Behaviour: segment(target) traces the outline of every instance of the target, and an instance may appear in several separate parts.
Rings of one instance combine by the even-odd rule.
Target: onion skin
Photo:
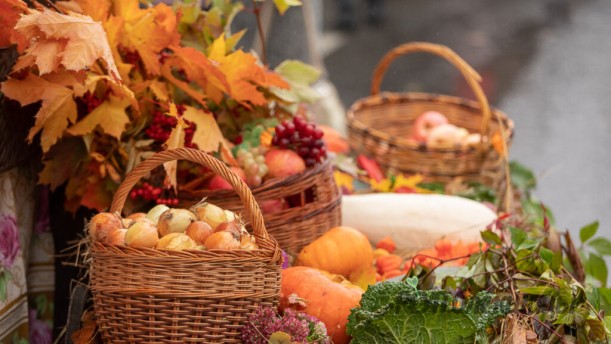
[[[88,232],[90,236],[93,241],[98,241],[105,242],[109,234],[115,230],[124,227],[120,217],[115,214],[104,212],[103,213],[99,213],[92,217],[88,225]]]
[[[196,242],[184,233],[169,233],[161,238],[157,244],[155,248],[160,249],[176,251],[189,250],[195,250],[198,246]]]
[[[196,221],[196,217],[193,213],[188,210],[184,209],[169,209],[160,215],[158,220],[157,227],[159,232],[162,237],[168,234],[173,233],[184,233],[186,229],[192,222]]]
[[[211,226],[213,230],[220,224],[227,221],[227,215],[223,209],[217,206],[210,203],[206,203],[194,207],[190,210],[196,215],[197,220],[206,222]]]
[[[155,224],[157,224],[160,215],[167,210],[170,209],[167,205],[159,204],[154,207],[150,209],[148,213],[145,216]]]
[[[137,221],[130,226],[127,230],[125,237],[125,244],[130,247],[154,248],[157,244],[159,240],[159,235],[156,226],[147,221]]]
[[[127,230],[126,228],[121,228],[113,231],[109,234],[105,242],[105,243],[113,245],[121,246],[125,246],[125,238]]]
[[[220,231],[212,234],[205,240],[204,246],[208,249],[212,249],[233,250],[240,249],[240,242],[231,232],[227,231]]]
[[[199,245],[203,245],[205,241],[213,232],[212,227],[204,221],[193,221],[186,229],[185,234],[195,241]]]

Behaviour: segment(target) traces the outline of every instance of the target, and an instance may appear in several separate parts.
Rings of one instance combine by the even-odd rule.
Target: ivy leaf
[[[41,144],[43,153],[48,152],[51,146],[55,144],[62,136],[69,123],[74,123],[77,118],[77,111],[76,104],[73,98],[73,90],[58,84],[52,83],[40,77],[30,74],[28,74],[24,80],[10,79],[2,83],[1,91],[8,97],[17,101],[23,106],[42,101],[40,109],[36,115],[36,120],[34,126],[30,129],[27,140],[31,143],[34,137],[38,132],[42,131],[41,138]]]
[[[298,6],[302,5],[301,1],[297,0],[274,0],[274,3],[277,9],[282,16],[290,7]]]
[[[588,240],[595,235],[599,227],[599,221],[595,221],[581,228],[579,233],[582,244],[584,243]]]
[[[588,244],[591,248],[595,249],[598,253],[602,255],[602,256],[611,255],[611,240],[610,242],[607,238],[599,237],[598,238],[592,239]]]
[[[223,135],[212,113],[199,109],[193,107],[187,106],[183,114],[184,119],[195,123],[196,127],[193,137],[192,142],[196,144],[200,150],[207,152],[214,152],[218,151],[220,145],[224,139]]]
[[[605,260],[599,256],[595,254],[590,254],[586,262],[586,270],[591,276],[600,281],[603,287],[606,286],[608,276],[608,272]]]
[[[489,230],[487,230],[481,232],[481,236],[483,240],[487,243],[491,245],[498,245],[502,244],[502,242],[499,236],[495,233]]]
[[[85,135],[91,133],[99,126],[103,132],[119,140],[127,125],[131,122],[125,110],[130,104],[130,98],[121,98],[110,95],[108,100],[105,101],[88,114],[80,121],[70,128],[67,132],[73,135]]]

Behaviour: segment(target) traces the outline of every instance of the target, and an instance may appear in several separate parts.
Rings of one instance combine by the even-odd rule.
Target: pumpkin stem
[[[290,294],[288,298],[288,301],[290,305],[296,305],[303,308],[307,307],[307,303],[311,301],[304,299],[300,297],[295,293],[291,294]]]

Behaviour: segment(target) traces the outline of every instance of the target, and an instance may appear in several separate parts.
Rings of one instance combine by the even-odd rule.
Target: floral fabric
[[[29,343],[38,344],[52,343],[53,291],[54,287],[53,242],[49,228],[48,205],[48,190],[34,187],[34,175],[32,171],[20,167],[0,174],[0,343],[19,344]]]

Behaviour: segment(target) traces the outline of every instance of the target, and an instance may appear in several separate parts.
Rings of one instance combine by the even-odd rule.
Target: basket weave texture
[[[376,158],[382,167],[391,171],[409,174],[422,174],[427,181],[447,183],[459,177],[466,181],[479,182],[501,192],[504,190],[505,170],[503,158],[492,146],[492,136],[497,133],[505,138],[506,147],[510,146],[514,129],[513,122],[501,111],[490,108],[488,101],[480,85],[481,78],[469,65],[450,49],[440,45],[418,42],[412,42],[396,47],[386,54],[378,64],[373,74],[370,96],[360,99],[352,105],[347,114],[349,142],[356,151]],[[461,73],[474,93],[477,101],[470,100],[454,96],[415,92],[397,93],[380,93],[380,86],[384,75],[391,62],[401,55],[423,52],[442,57],[454,65]],[[416,118],[425,111],[438,111],[445,115],[451,124],[465,128],[471,133],[480,133],[482,140],[474,147],[438,148],[430,148],[409,139]]]
[[[304,247],[322,235],[328,230],[341,224],[341,193],[334,180],[332,162],[328,160],[322,164],[309,168],[302,173],[284,178],[277,178],[267,181],[260,186],[252,189],[252,193],[259,204],[263,201],[291,198],[294,203],[293,207],[274,213],[267,213],[263,215],[267,230],[278,242],[281,248],[290,254],[295,255]],[[180,204],[190,204],[205,197],[212,203],[223,208],[240,212],[245,206],[231,190],[192,190],[188,188],[180,188],[179,193]]]
[[[202,164],[224,178],[232,185],[244,204],[246,216],[251,222],[253,232],[260,249],[251,251],[241,250],[173,251],[117,246],[96,242],[90,248],[92,259],[90,271],[90,286],[92,290],[96,320],[105,343],[241,343],[240,331],[248,315],[259,306],[276,306],[279,300],[282,256],[277,242],[267,233],[260,210],[247,186],[221,162],[198,150],[179,148],[158,153],[140,164],[128,174],[116,193],[110,211],[121,211],[131,188],[152,169],[166,162],[176,160],[187,160]]]

